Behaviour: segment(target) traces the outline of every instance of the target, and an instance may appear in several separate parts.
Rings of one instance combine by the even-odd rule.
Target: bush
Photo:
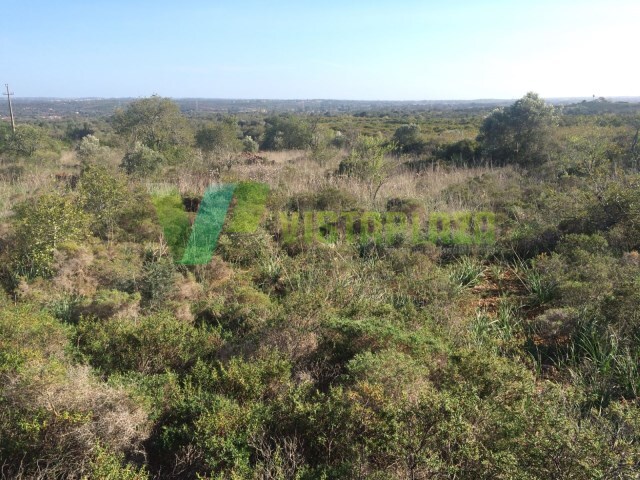
[[[313,137],[313,133],[308,123],[299,117],[289,116],[270,117],[266,120],[267,126],[260,149],[267,150],[298,149],[307,149],[312,145]]]
[[[110,151],[109,147],[100,145],[100,140],[92,134],[88,134],[82,138],[76,148],[76,153],[79,159],[84,163],[91,162],[89,161],[97,162],[104,161]]]
[[[70,330],[48,315],[28,307],[6,307],[0,310],[0,410],[0,456],[3,460],[3,475],[13,478],[80,478],[91,470],[91,465],[96,459],[96,447],[102,446],[103,452],[119,456],[130,453],[139,448],[147,433],[147,414],[122,390],[101,384],[93,377],[88,367],[73,366],[66,355]]]
[[[291,197],[288,202],[288,207],[290,210],[303,212],[312,210],[321,211],[343,212],[350,211],[357,209],[358,204],[358,200],[356,196],[349,192],[339,188],[326,186],[316,192],[302,193]]]
[[[259,144],[250,136],[245,136],[242,141],[242,150],[243,152],[254,153],[258,152],[259,148]]]
[[[126,153],[122,161],[120,166],[127,174],[143,176],[150,175],[159,169],[165,161],[164,155],[138,142],[134,146],[134,148]]]
[[[163,256],[158,258],[153,253],[147,252],[145,262],[143,266],[139,289],[142,296],[143,306],[153,309],[158,307],[165,301],[173,286],[175,281],[174,277],[176,270],[171,258]]]
[[[167,370],[186,371],[200,358],[208,358],[213,356],[221,345],[220,335],[210,328],[198,328],[181,321],[166,313],[161,313],[151,316],[146,316],[135,320],[128,318],[113,319],[106,321],[82,320],[78,326],[78,347],[93,366],[108,374],[133,371],[147,374],[162,373]]]
[[[53,273],[52,266],[55,251],[62,243],[78,241],[84,238],[88,233],[88,225],[90,217],[84,213],[71,196],[56,194],[46,194],[41,196],[35,201],[28,201],[18,205],[15,209],[14,226],[15,230],[15,251],[13,267],[16,273],[31,278],[38,276],[49,276]]]
[[[118,172],[112,171],[104,165],[87,165],[83,170],[79,180],[77,189],[80,203],[85,212],[92,215],[92,227],[94,234],[104,237],[112,233],[116,226],[117,221],[122,214],[125,206],[130,201],[130,195],[126,181]]]

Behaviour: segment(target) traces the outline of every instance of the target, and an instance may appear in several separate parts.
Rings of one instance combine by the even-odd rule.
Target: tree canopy
[[[232,118],[228,118],[221,122],[208,124],[198,129],[195,136],[196,144],[203,152],[235,152],[242,149],[242,142],[238,137],[238,129],[237,122]]]
[[[266,120],[267,126],[261,148],[268,150],[285,149],[305,149],[311,146],[313,139],[313,133],[310,126],[307,121],[298,117],[288,116],[279,116],[277,117],[272,117]]]
[[[549,151],[551,127],[557,123],[554,106],[548,104],[535,93],[530,92],[507,108],[498,108],[485,118],[481,126],[478,140],[481,144],[484,155],[494,162],[500,164],[514,163],[526,166],[540,163],[546,160]]]
[[[186,119],[181,113],[178,104],[170,99],[154,95],[150,97],[138,100],[132,103],[125,109],[118,109],[113,118],[113,124],[116,132],[128,139],[130,144],[138,142],[154,150],[161,152],[175,146],[190,144],[192,137],[192,133]]]

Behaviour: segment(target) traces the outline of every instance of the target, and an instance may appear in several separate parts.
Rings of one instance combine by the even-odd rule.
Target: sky
[[[542,0],[535,1],[473,0],[315,0],[172,1],[158,0],[4,0],[0,13],[0,84],[9,83],[16,97],[141,97],[156,94],[173,98],[328,99],[377,100],[515,99],[532,90],[545,97],[640,96],[640,56],[639,51],[640,1]]]

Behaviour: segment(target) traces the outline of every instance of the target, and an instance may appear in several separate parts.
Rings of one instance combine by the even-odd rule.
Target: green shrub
[[[109,387],[97,381],[87,367],[72,364],[67,355],[71,330],[45,313],[26,306],[3,308],[0,312],[0,456],[3,460],[3,474],[11,478],[78,478],[89,473],[97,448],[104,447],[104,451],[119,457],[140,448],[140,444],[145,435],[147,415],[121,390]]]
[[[149,475],[145,467],[140,467],[124,463],[124,455],[119,455],[102,448],[97,448],[95,455],[90,464],[90,469],[89,478],[102,479],[135,480],[148,480]]]
[[[37,200],[22,203],[16,206],[14,219],[15,239],[14,269],[18,274],[31,278],[37,276],[48,276],[53,273],[52,268],[55,250],[63,243],[82,240],[88,233],[89,218],[79,207],[71,197],[58,194],[46,194],[41,196]]]
[[[272,318],[277,310],[267,295],[250,286],[237,285],[223,295],[215,297],[205,304],[199,306],[197,317],[202,321],[220,327],[237,335],[245,335],[258,331]]]
[[[117,232],[119,241],[147,242],[158,241],[162,233],[162,229],[158,224],[156,212],[150,197],[146,190],[137,186],[131,186],[126,202],[121,211],[117,221],[118,228]]]
[[[80,203],[85,212],[92,216],[92,227],[94,234],[104,237],[112,233],[116,226],[117,221],[122,214],[126,204],[130,202],[130,193],[127,186],[126,179],[119,174],[102,165],[86,165],[80,177],[77,189]]]
[[[78,343],[80,351],[85,355],[92,365],[107,374],[132,371],[148,374],[161,373],[169,369],[183,372],[193,365],[198,358],[207,358],[213,356],[222,343],[217,332],[208,328],[198,328],[178,320],[165,312],[155,315],[134,319],[124,318],[105,321],[83,320],[78,325]]]
[[[147,251],[147,257],[143,266],[142,273],[142,277],[139,283],[139,290],[142,296],[143,305],[152,309],[157,308],[165,301],[173,286],[175,281],[174,276],[176,272],[175,266],[172,259],[164,256],[157,257]]]
[[[147,146],[137,142],[132,150],[128,151],[123,158],[120,167],[128,174],[132,174],[144,176],[154,173],[162,166],[165,161],[164,155],[152,149]]]
[[[358,203],[358,199],[351,193],[342,189],[334,187],[324,187],[316,192],[303,193],[290,197],[286,206],[289,210],[302,212],[311,210],[322,211],[331,211],[336,212],[351,211],[357,209]]]

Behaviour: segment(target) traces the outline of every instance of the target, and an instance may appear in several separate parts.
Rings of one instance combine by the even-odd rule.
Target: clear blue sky
[[[147,0],[4,0],[0,20],[0,84],[9,83],[17,96],[98,97],[135,97],[156,94],[173,97],[256,98],[417,99],[518,98],[531,89],[546,97],[640,95],[640,0],[624,1],[558,0],[554,1],[386,0],[181,1]]]

